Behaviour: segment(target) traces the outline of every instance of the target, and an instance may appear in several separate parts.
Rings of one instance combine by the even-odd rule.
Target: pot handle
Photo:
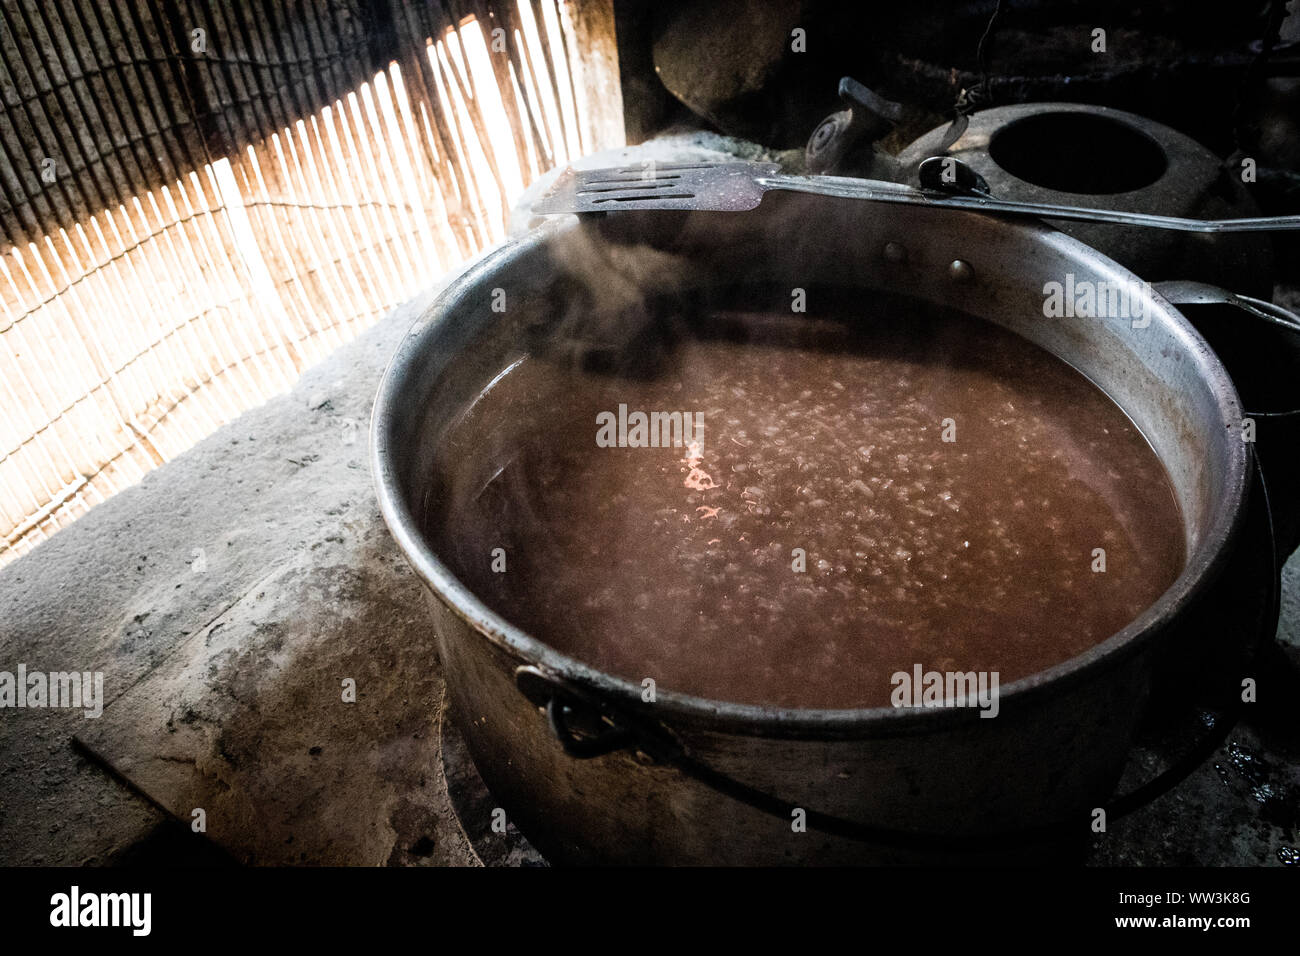
[[[969,852],[1090,834],[1091,813],[1035,827],[987,834],[943,834],[881,828],[808,809],[750,786],[693,758],[664,724],[615,708],[596,695],[534,665],[521,665],[515,669],[516,686],[528,700],[545,712],[549,728],[567,755],[579,759],[591,759],[623,750],[634,750],[640,762],[668,765],[690,778],[741,803],[788,822],[796,809],[802,809],[809,828],[834,836],[895,848]],[[1150,781],[1111,799],[1103,808],[1111,822],[1143,806],[1181,782],[1221,746],[1241,716],[1245,704],[1235,697],[1190,748]],[[1280,609],[1280,568],[1276,558],[1270,498],[1262,471],[1256,465],[1253,469],[1271,561],[1268,597],[1254,651],[1257,657],[1276,633]]]
[[[1173,305],[1230,305],[1255,318],[1293,333],[1300,333],[1300,317],[1284,307],[1268,301],[1238,293],[1234,293],[1214,285],[1190,280],[1169,280],[1153,283],[1152,288]],[[1245,416],[1251,418],[1283,418],[1300,415],[1300,408],[1281,411],[1246,411]]]
[[[1221,304],[1234,306],[1268,323],[1277,325],[1292,332],[1300,333],[1300,316],[1277,304],[1243,294],[1235,293],[1213,285],[1189,280],[1170,280],[1154,283],[1152,288],[1173,305]]]
[[[550,731],[568,756],[580,759],[589,759],[626,749],[637,749],[654,761],[668,763],[677,758],[681,749],[673,735],[662,726],[623,712],[613,712],[609,706],[592,694],[549,672],[533,665],[522,665],[515,669],[515,685],[528,700],[544,711]]]

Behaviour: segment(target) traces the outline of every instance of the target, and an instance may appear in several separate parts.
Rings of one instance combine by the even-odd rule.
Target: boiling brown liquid
[[[889,705],[895,671],[998,671],[1002,685],[1076,656],[1120,629],[1156,600],[1182,570],[1183,526],[1167,474],[1141,434],[1116,405],[1075,370],[1018,336],[967,316],[910,310],[900,320],[861,327],[834,321],[753,314],[720,317],[727,335],[679,340],[655,373],[638,378],[583,372],[545,358],[528,358],[497,380],[452,428],[441,458],[459,465],[442,479],[425,530],[453,571],[494,610],[560,651],[635,682],[654,677],[658,688],[742,703],[827,708]],[[701,413],[705,432],[700,447],[597,447],[597,414],[630,410]],[[505,573],[492,570],[496,548],[505,549]],[[1105,572],[1093,571],[1097,548],[1105,551]],[[806,553],[806,570],[798,571],[795,548]]]

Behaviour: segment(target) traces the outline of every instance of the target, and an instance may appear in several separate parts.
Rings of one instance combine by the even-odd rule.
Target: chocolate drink
[[[448,432],[439,460],[458,462],[455,474],[443,475],[423,523],[436,552],[491,609],[563,653],[637,683],[652,677],[658,689],[735,702],[809,708],[888,706],[897,671],[997,671],[1002,685],[1069,659],[1114,634],[1154,602],[1180,574],[1185,556],[1183,523],[1166,471],[1137,428],[1103,392],[1065,363],[1013,333],[966,315],[895,303],[869,321],[756,313],[715,314],[672,342],[651,372],[631,376],[589,371],[543,357],[525,357],[494,381]]]

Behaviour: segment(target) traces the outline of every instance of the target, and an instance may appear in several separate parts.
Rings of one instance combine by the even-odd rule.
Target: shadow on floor
[[[205,837],[195,833],[184,823],[169,819],[156,827],[140,840],[109,858],[106,865],[125,868],[142,867],[236,867],[239,862]]]

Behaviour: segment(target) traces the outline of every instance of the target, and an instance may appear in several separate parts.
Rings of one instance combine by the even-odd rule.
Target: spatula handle
[[[1018,202],[973,196],[955,196],[925,191],[901,184],[828,176],[805,177],[775,175],[758,177],[758,182],[764,187],[851,199],[969,210],[980,212],[1133,226],[1202,233],[1257,232],[1300,230],[1300,216],[1280,216],[1209,220],[1184,218],[1054,204]]]

